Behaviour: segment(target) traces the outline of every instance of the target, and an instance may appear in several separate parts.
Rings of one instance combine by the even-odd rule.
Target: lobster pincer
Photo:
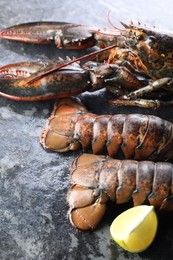
[[[90,88],[90,84],[88,82],[89,77],[88,72],[77,66],[77,64],[72,66],[68,66],[65,68],[50,74],[38,80],[31,83],[30,82],[34,76],[36,76],[40,71],[43,72],[55,65],[54,63],[50,63],[46,64],[33,62],[24,62],[22,63],[11,64],[0,68],[0,96],[6,97],[13,100],[33,101],[50,99],[51,98],[64,97],[77,94],[82,92]],[[63,61],[59,60],[59,65]],[[71,81],[73,84],[71,85]]]
[[[75,49],[81,49],[91,47],[95,45],[96,41],[93,34],[90,31],[91,28],[88,26],[62,22],[32,22],[30,23],[22,24],[10,27],[1,31],[0,33],[0,37],[10,40],[13,40],[25,42],[37,44],[55,44],[58,48]]]

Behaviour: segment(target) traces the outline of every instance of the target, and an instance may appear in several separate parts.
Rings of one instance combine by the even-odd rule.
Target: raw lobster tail
[[[132,198],[134,206],[145,204],[151,204],[158,210],[162,210],[173,211],[173,165],[170,163],[157,163],[146,161],[139,162],[132,160],[118,160],[98,155],[84,154],[75,159],[71,167],[70,179],[71,185],[67,195],[67,201],[69,205],[68,217],[72,225],[81,230],[90,230],[95,229],[101,220],[106,210],[106,203],[108,200],[115,201],[116,204],[120,204],[128,202]]]
[[[94,154],[101,154],[106,148],[109,156],[114,157],[123,153],[125,159],[134,159],[138,160],[145,159],[155,161],[163,160],[167,161],[173,157],[173,128],[172,123],[155,116],[149,115],[132,114],[126,115],[122,114],[112,115],[98,115],[91,113],[89,113],[85,107],[75,99],[68,98],[58,101],[51,116],[48,120],[46,127],[41,136],[41,143],[45,149],[48,149],[59,152],[65,152],[71,150],[76,150],[80,148],[86,150],[91,147]]]

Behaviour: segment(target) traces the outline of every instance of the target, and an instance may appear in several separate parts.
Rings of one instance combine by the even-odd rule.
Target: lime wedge
[[[121,214],[116,218],[115,219],[111,225],[110,230],[111,235],[115,242],[121,246],[121,247],[130,252],[135,253],[141,252],[148,248],[149,246],[153,241],[155,237],[157,231],[158,223],[157,216],[154,210],[154,206],[141,205],[127,210]]]

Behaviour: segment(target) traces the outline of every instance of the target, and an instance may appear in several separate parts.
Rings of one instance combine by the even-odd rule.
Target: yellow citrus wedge
[[[124,249],[130,252],[135,253],[141,252],[148,248],[149,246],[152,242],[153,241],[157,231],[158,223],[157,216],[154,210],[154,206],[141,205],[127,210],[121,214],[113,221],[111,225],[110,230],[111,235],[115,242],[121,246]]]

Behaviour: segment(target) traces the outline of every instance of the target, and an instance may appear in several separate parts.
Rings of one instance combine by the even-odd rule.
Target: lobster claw
[[[84,92],[90,88],[90,83],[88,82],[89,76],[88,72],[84,70],[77,64],[70,65],[66,67],[44,76],[36,80],[32,81],[39,73],[46,73],[50,69],[63,64],[66,61],[60,60],[55,63],[51,62],[47,63],[31,62],[24,62],[12,64],[7,65],[0,68],[0,96],[2,96],[14,100],[32,101],[43,100],[54,98],[60,98],[78,94]]]
[[[0,31],[0,37],[5,39],[31,43],[38,44],[47,44],[54,43],[58,48],[75,49],[82,49],[91,47],[95,45],[96,41],[94,35],[94,34],[90,31],[94,29],[87,26],[70,23],[58,22],[34,22],[30,23],[22,24],[17,25],[4,29]]]

